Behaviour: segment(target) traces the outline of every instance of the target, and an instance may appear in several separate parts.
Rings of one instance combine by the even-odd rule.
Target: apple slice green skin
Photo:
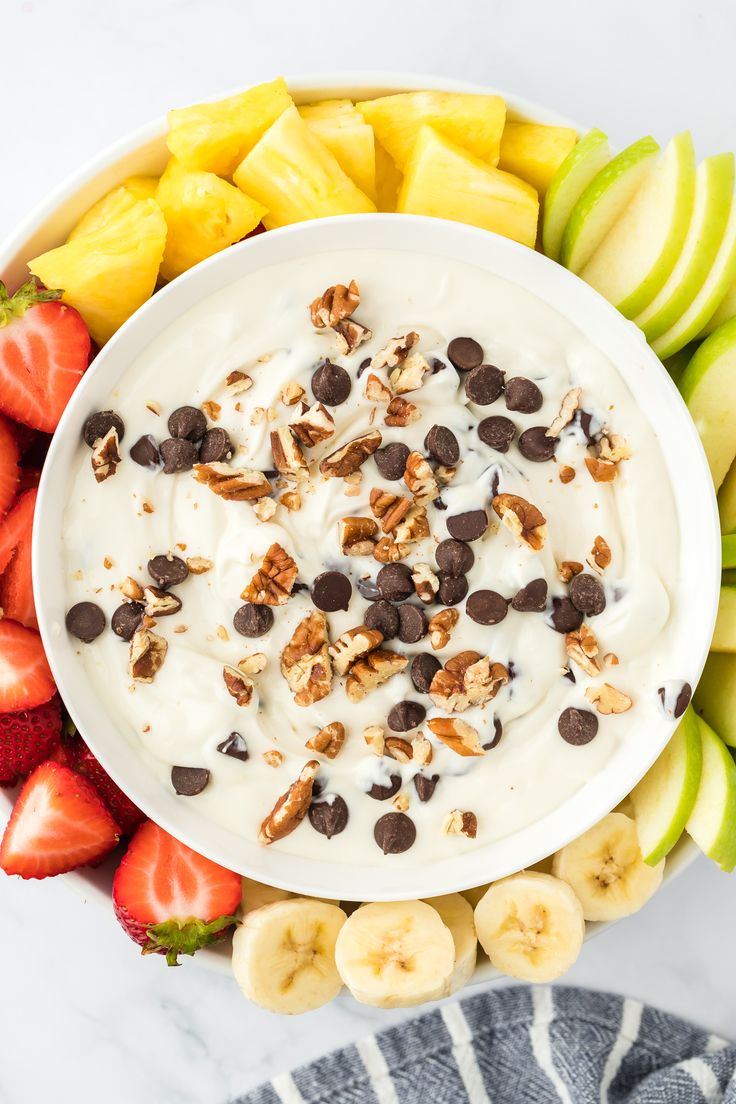
[[[712,652],[709,656],[694,695],[694,703],[695,712],[717,731],[726,744],[736,748],[736,655],[729,653],[718,653]]]
[[[725,477],[718,493],[718,506],[721,524],[721,533],[730,534],[736,532],[736,460],[734,460]]]
[[[720,488],[736,455],[736,318],[726,323],[706,339],[698,348],[680,380],[679,389],[699,432],[708,461],[716,491]]]
[[[616,156],[596,175],[577,200],[565,228],[560,255],[561,264],[576,273],[580,273],[633,198],[647,175],[652,169],[659,150],[658,142],[648,136],[632,144]]]
[[[595,288],[629,319],[639,315],[661,290],[678,260],[691,222],[695,191],[696,165],[693,141],[689,132],[682,132],[671,140],[620,217],[580,273],[582,279]]]
[[[702,746],[698,721],[692,709],[688,707],[665,750],[631,794],[642,855],[647,864],[655,866],[670,852],[680,838],[691,815],[698,793],[702,768]]]
[[[728,569],[736,568],[736,533],[733,533],[722,536],[722,569]],[[736,588],[728,587],[732,589],[736,592]],[[736,628],[733,633],[736,635]]]
[[[663,361],[664,366],[679,389],[680,380],[692,357],[698,345],[693,344],[685,347],[672,356]]]
[[[736,586],[721,586],[718,610],[713,638],[711,645],[711,651],[720,653],[724,652],[736,653]]]
[[[601,130],[593,129],[584,136],[567,156],[555,174],[545,195],[542,237],[542,244],[545,255],[555,261],[559,260],[564,232],[571,213],[579,197],[594,178],[612,158],[607,136]]]
[[[703,759],[701,781],[694,807],[686,827],[688,833],[703,853],[714,861],[726,872],[732,872],[736,866],[736,763],[730,751],[716,733],[702,718],[698,718],[702,747]]]
[[[735,278],[713,315],[703,328],[698,337],[704,337],[715,331],[719,326],[732,318],[736,317],[736,280]]]

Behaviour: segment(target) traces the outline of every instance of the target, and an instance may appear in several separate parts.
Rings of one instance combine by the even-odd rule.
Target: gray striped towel
[[[515,987],[486,992],[444,1005],[412,1021],[401,1024],[276,1078],[237,1100],[234,1104],[480,1104],[712,1104],[736,1104],[736,1047],[677,1018],[621,996],[564,987]]]

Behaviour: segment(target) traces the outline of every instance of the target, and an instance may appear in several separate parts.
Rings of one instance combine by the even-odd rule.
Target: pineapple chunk
[[[161,272],[164,279],[171,280],[194,265],[240,240],[258,225],[266,211],[264,207],[244,194],[240,189],[211,173],[187,170],[172,157],[160,181],[155,197],[164,214],[168,230]]]
[[[421,126],[427,124],[480,159],[495,166],[498,162],[500,142],[505,120],[505,103],[500,96],[426,91],[403,93],[360,102],[356,106],[368,122],[373,126],[376,138],[385,148],[400,170],[404,171]]]
[[[395,212],[397,200],[402,181],[402,177],[393,160],[379,142],[375,140],[376,186],[376,199],[378,210],[384,212]]]
[[[555,173],[577,142],[577,132],[571,128],[525,123],[507,122],[502,135],[498,167],[523,179],[536,188],[541,199],[545,193]]]
[[[142,199],[155,198],[159,178],[155,176],[137,175],[126,178],[122,185],[138,199]]]
[[[422,127],[407,167],[397,206],[398,212],[432,216],[473,224],[533,247],[536,239],[539,204],[535,188],[511,174],[491,167],[466,152],[430,127]]]
[[[305,220],[341,214],[373,212],[377,209],[371,199],[361,191],[343,170],[334,156],[312,131],[300,115],[296,107],[290,107],[279,117],[234,172],[234,180],[237,185],[268,208],[268,213],[263,219],[264,225],[269,229]]]
[[[300,107],[298,112],[313,132],[333,154],[343,170],[361,190],[374,200],[376,196],[376,161],[374,133],[350,100],[333,100]]]
[[[282,77],[273,81],[256,86],[240,94],[212,103],[199,104],[170,111],[168,115],[169,131],[167,142],[170,153],[187,168],[212,172],[221,176],[231,176],[237,165],[283,111],[293,103]]]
[[[89,208],[69,234],[67,240],[69,242],[100,230],[104,230],[111,221],[131,210],[140,201],[125,185],[121,185],[108,193]]]
[[[29,262],[29,270],[48,287],[64,289],[62,299],[80,312],[94,340],[101,346],[154,292],[166,238],[166,222],[158,204],[152,199],[134,201],[97,228],[81,235]]]

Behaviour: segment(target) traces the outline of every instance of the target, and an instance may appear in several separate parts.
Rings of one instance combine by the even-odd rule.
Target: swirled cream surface
[[[411,863],[459,853],[516,832],[564,804],[630,745],[659,740],[665,717],[657,690],[681,673],[668,664],[678,559],[678,536],[673,496],[655,432],[613,364],[558,313],[518,286],[469,266],[422,255],[365,251],[319,255],[249,275],[185,314],[129,366],[107,404],[125,423],[119,464],[98,483],[82,436],[63,534],[68,607],[87,600],[103,609],[107,627],[92,642],[78,644],[79,660],[113,721],[165,787],[172,787],[172,767],[197,768],[177,775],[198,813],[251,840],[308,761],[319,763],[314,802],[344,801],[348,820],[314,809],[270,847],[340,863]],[[459,615],[444,645],[415,614],[378,646],[407,660],[406,666],[354,701],[334,668],[324,697],[297,705],[281,656],[315,606],[311,586],[324,571],[341,573],[350,582],[348,608],[324,612],[330,644],[364,622],[380,587],[377,542],[431,588],[391,604],[421,608],[427,622],[447,607]],[[190,468],[173,474],[134,462],[128,451],[143,435],[164,442],[170,413],[185,405],[204,409],[209,427],[227,430],[233,450],[226,467],[267,473],[274,507],[224,497]],[[125,578],[152,585],[147,561],[166,553],[208,568],[167,589],[182,601],[179,611],[140,623],[167,644],[164,660],[149,682],[131,676],[130,645],[109,627]],[[308,478],[276,477],[271,434],[302,414],[299,387],[312,408],[314,371],[324,359],[347,370],[351,387],[346,400],[327,407],[335,432],[310,446],[301,443]],[[437,486],[431,498],[380,472],[375,452],[347,477],[325,478],[319,463],[364,433],[379,430],[382,448],[398,441],[429,461]],[[274,544],[296,563],[296,582],[263,635],[245,638],[233,625],[244,592]],[[372,335],[348,355],[334,329],[313,327],[308,305],[329,286],[355,279],[361,294],[354,318]],[[382,355],[392,338],[414,332],[420,336],[411,351],[421,383],[391,407],[407,425],[386,425],[388,402],[365,398],[366,382],[373,373],[394,396],[402,384]],[[468,651],[482,690],[449,697],[415,685],[413,659],[424,652],[444,664]],[[482,361],[503,371],[505,390],[483,406],[466,395],[468,374],[451,364],[447,345],[458,336],[470,336],[482,348]],[[382,532],[375,490],[410,499],[411,518],[426,516],[426,530]],[[435,554],[454,529],[472,548],[472,567],[443,576]],[[460,452],[454,473],[438,467],[424,440],[435,425],[451,431]],[[359,556],[342,546],[342,518],[374,519],[376,530]],[[266,658],[246,663],[252,688],[249,704],[239,705],[222,673],[257,653]],[[483,441],[478,425],[488,417],[509,418],[513,439],[504,452]],[[544,515],[536,543],[504,506],[513,495]],[[343,724],[345,740],[335,758],[305,746],[324,726]],[[521,434],[532,427],[553,428],[554,438],[530,437],[549,459],[529,458],[519,446]],[[392,731],[388,715],[402,702],[419,703],[407,715],[415,726]],[[483,535],[472,537],[460,515],[484,510]],[[526,413],[529,389],[509,382],[521,378],[537,385],[541,407]],[[537,579],[534,609],[516,595]],[[235,732],[240,759],[217,749]],[[247,391],[232,386],[233,372],[251,377]],[[570,582],[581,567],[590,586]],[[487,670],[496,672],[494,691],[488,690]]]

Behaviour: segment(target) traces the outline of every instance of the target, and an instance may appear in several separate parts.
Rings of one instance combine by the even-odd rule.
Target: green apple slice
[[[716,733],[702,718],[698,718],[702,747],[703,760],[701,780],[695,805],[687,824],[687,832],[704,854],[715,861],[725,872],[732,872],[736,866],[736,764],[730,751]]]
[[[708,335],[713,332],[721,325],[725,322],[736,316],[736,280],[734,280],[711,318],[706,324],[701,332],[698,336],[703,337]]]
[[[554,261],[559,260],[564,231],[572,211],[581,194],[611,159],[611,152],[607,137],[601,130],[593,129],[586,134],[566,157],[555,174],[545,195],[542,238],[543,252]]]
[[[727,652],[732,653],[736,652],[736,587],[730,586],[721,586],[718,610],[711,648],[712,652]]]
[[[679,389],[680,380],[694,353],[697,346],[694,342],[693,344],[685,347],[669,358],[663,361],[664,366]]]
[[[736,533],[732,533],[727,535],[722,536],[722,568],[727,569],[736,568]]]
[[[712,652],[709,656],[694,695],[694,707],[697,714],[718,731],[725,743],[736,748],[736,655],[728,653],[720,653]]]
[[[648,136],[632,144],[616,156],[596,175],[577,200],[565,228],[560,255],[561,264],[576,273],[580,273],[633,198],[648,174],[652,171],[659,148],[655,140]]]
[[[692,216],[695,190],[696,163],[692,138],[689,132],[683,132],[672,139],[620,217],[580,273],[582,279],[595,288],[627,317],[632,318],[642,312],[665,284],[681,252]]]
[[[692,709],[688,708],[665,750],[631,794],[642,855],[647,864],[655,866],[671,851],[681,836],[693,810],[698,793],[702,767],[702,747],[698,721]]]
[[[717,491],[726,477],[736,454],[736,318],[726,323],[711,335],[700,345],[680,379],[679,388],[700,435]]]
[[[725,477],[718,492],[718,506],[721,523],[721,531],[725,534],[730,534],[736,532],[736,460],[734,460]]]

